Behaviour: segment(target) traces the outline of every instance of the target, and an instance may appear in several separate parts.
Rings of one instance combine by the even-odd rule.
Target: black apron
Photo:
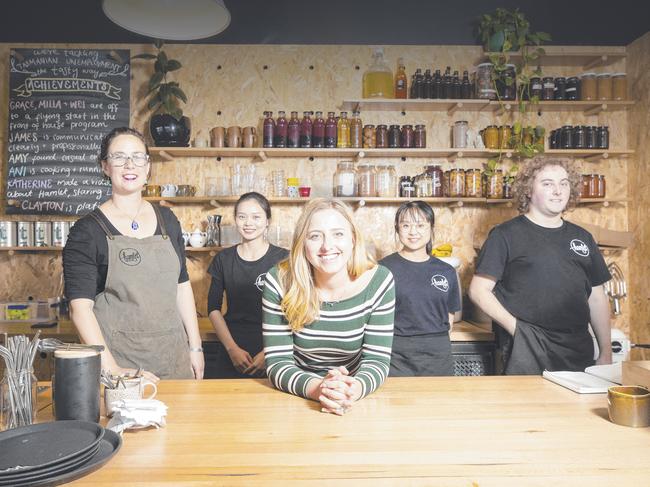
[[[451,349],[451,344],[448,331],[423,335],[407,336],[394,336],[392,348],[389,376],[395,377],[416,376],[454,376],[454,364]]]
[[[518,319],[514,336],[512,337],[500,327],[498,327],[500,340],[503,345],[503,351],[506,362],[504,373],[508,375],[541,375],[544,370],[555,371],[582,371],[594,363],[593,357],[594,353],[593,340],[587,329],[577,331],[573,330],[561,330],[547,329]]]

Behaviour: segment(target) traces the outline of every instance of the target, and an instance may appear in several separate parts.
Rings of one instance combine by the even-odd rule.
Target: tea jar
[[[452,148],[466,148],[468,140],[468,121],[456,121],[452,129]]]
[[[597,149],[609,149],[609,130],[607,126],[597,126],[597,132],[596,136],[597,140]]]
[[[590,183],[591,175],[586,174],[582,174],[581,177],[581,183],[580,198],[589,198],[590,196]]]
[[[514,100],[516,99],[516,69],[514,64],[506,64],[505,68],[497,79],[497,92],[500,98],[507,101]]]
[[[373,197],[377,196],[376,177],[376,170],[374,165],[366,164],[358,164],[356,182],[357,180],[358,196],[361,197]]]
[[[580,81],[580,99],[584,101],[592,101],[597,99],[597,89],[596,74],[591,72],[582,74]]]
[[[589,177],[589,198],[597,198],[599,193],[599,175],[597,174],[590,174]]]
[[[335,197],[350,197],[355,196],[356,172],[353,161],[342,161],[337,164],[337,168],[334,174],[333,189],[333,193]]]
[[[415,192],[416,197],[421,198],[431,197],[433,192],[433,180],[431,175],[425,172],[418,175],[414,178],[414,182]]]
[[[605,198],[606,194],[606,184],[605,175],[601,174],[598,175],[597,190],[597,197],[600,198]]]

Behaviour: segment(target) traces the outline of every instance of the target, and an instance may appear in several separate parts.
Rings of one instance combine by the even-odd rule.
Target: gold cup
[[[636,427],[645,427],[650,426],[650,390],[644,387],[638,386],[613,386],[608,389],[608,409],[610,420],[614,423],[625,426]]]
[[[161,195],[161,186],[159,185],[146,185],[143,190],[143,195],[146,197],[160,197]]]

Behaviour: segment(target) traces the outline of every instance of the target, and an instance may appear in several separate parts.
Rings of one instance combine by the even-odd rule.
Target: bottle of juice
[[[274,141],[274,147],[285,148],[287,145],[288,123],[285,115],[285,111],[278,111],[278,117],[276,123]]]
[[[334,112],[328,112],[328,117],[325,124],[325,148],[333,148],[337,147],[337,123]]]
[[[312,131],[313,125],[312,121],[310,117],[312,112],[306,111],[303,114],[303,119],[300,126],[300,148],[310,148],[312,145]]]
[[[274,143],[275,129],[275,123],[272,117],[273,112],[267,111],[263,113],[265,116],[263,124],[263,147],[268,148],[272,148]]]
[[[360,118],[360,112],[355,111],[351,120],[350,121],[350,147],[355,148],[362,148],[362,138],[363,126],[362,121]]]
[[[350,122],[347,117],[347,112],[343,111],[340,116],[337,126],[337,148],[350,148]]]
[[[315,148],[320,148],[324,147],[325,131],[325,121],[322,116],[322,111],[316,111],[315,115],[315,119],[313,123],[312,130],[312,146]]]
[[[405,72],[405,68],[404,63],[402,58],[398,58],[398,68],[395,77],[394,93],[396,99],[407,99],[408,87],[407,89],[408,81],[407,76]]]
[[[298,148],[300,141],[300,122],[298,118],[298,111],[291,111],[291,117],[288,123],[287,142],[287,148]]]
[[[392,72],[384,60],[383,49],[377,48],[373,55],[373,62],[363,76],[363,98],[394,98],[393,87],[394,81]]]

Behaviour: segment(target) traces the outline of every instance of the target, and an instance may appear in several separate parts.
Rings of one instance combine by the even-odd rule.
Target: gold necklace
[[[131,225],[132,230],[136,231],[138,230],[140,225],[139,224],[136,220],[143,206],[144,202],[144,199],[140,204],[136,213],[132,219],[131,217],[131,222],[130,227]],[[111,198],[111,204],[120,212],[130,218],[128,214],[117,206]]]

